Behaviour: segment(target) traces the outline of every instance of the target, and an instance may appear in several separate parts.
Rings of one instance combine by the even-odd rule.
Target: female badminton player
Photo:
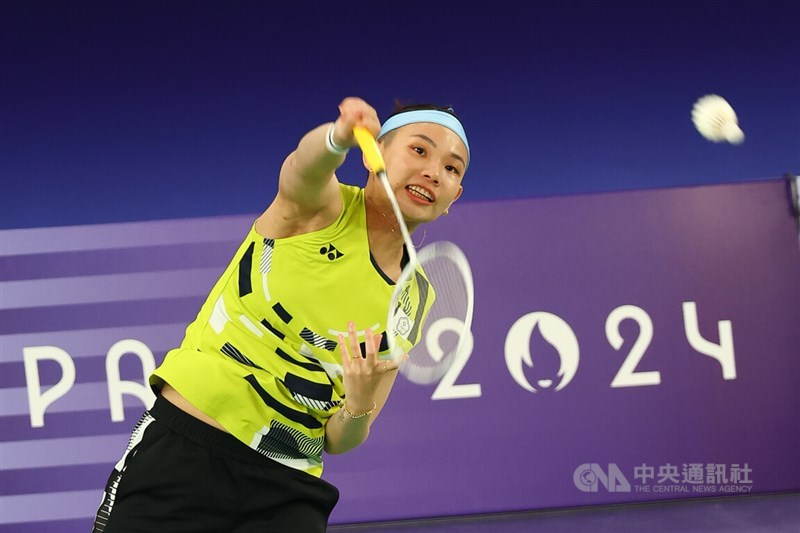
[[[375,109],[359,98],[346,98],[339,106],[339,117],[308,132],[282,164],[276,197],[258,218],[188,329],[179,348],[171,350],[149,379],[158,399],[135,426],[127,449],[111,474],[94,525],[94,532],[170,531],[217,532],[271,531],[324,532],[329,515],[338,500],[338,489],[321,479],[324,453],[340,454],[362,445],[386,401],[397,374],[398,361],[378,357],[385,348],[384,322],[393,287],[407,256],[387,195],[371,171],[363,188],[341,183],[336,174],[350,148],[356,146],[352,128],[361,125],[377,137],[393,189],[409,231],[442,216],[462,192],[461,183],[471,155],[462,125],[451,110],[429,106],[402,108],[381,126]]]

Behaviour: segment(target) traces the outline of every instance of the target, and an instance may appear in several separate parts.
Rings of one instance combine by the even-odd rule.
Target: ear
[[[463,186],[460,185],[458,190],[452,202],[451,201],[451,205],[460,197],[463,191]]]

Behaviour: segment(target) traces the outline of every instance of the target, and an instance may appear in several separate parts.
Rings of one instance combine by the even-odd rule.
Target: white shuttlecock
[[[738,124],[738,120],[735,112],[728,102],[720,96],[713,94],[702,97],[696,101],[692,110],[692,120],[699,133],[705,138],[714,142],[722,142],[726,141],[733,144],[741,144],[744,140],[744,134]]]

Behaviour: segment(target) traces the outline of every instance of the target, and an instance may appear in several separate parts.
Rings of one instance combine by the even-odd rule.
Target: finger
[[[364,355],[362,355],[354,322],[350,321],[348,324],[348,329],[350,348],[350,354],[353,359],[360,359]]]
[[[407,352],[398,356],[392,357],[389,361],[393,363],[398,367],[402,366],[403,363],[409,359],[409,355]]]
[[[363,101],[357,98],[347,98],[338,106],[339,116],[335,122],[334,139],[341,142],[343,146],[355,146],[354,137],[352,131],[353,127],[362,121],[362,112]]]
[[[404,360],[408,357],[405,358],[388,360],[383,360],[383,366],[382,371],[386,373],[394,372],[398,371],[402,360]]]
[[[381,124],[376,111],[370,107],[370,108],[365,111],[360,118],[358,125],[363,127],[370,131],[373,136],[377,138],[381,128]]]
[[[374,338],[373,333],[371,328],[367,328],[365,331],[365,342],[366,354],[365,358],[372,368],[377,364],[377,352],[376,347],[374,343]]]
[[[381,346],[382,333],[372,334],[371,338],[372,344],[372,348],[375,354],[376,363],[379,359],[379,355]]]
[[[348,368],[351,364],[351,357],[345,341],[344,335],[340,332],[338,335],[338,341],[341,354],[341,358],[343,367]]]
[[[376,110],[366,102],[359,98],[353,98],[351,97],[344,100],[339,106],[340,116],[344,126],[351,129],[355,126],[361,126],[367,129],[376,137],[380,130],[380,121]]]
[[[370,108],[369,112],[365,113],[362,119],[362,125],[370,131],[376,139],[380,131],[381,125],[380,121],[374,109]]]

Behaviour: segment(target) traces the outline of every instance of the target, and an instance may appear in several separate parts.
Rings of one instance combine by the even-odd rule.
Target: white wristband
[[[350,149],[347,147],[343,147],[339,146],[334,142],[333,137],[334,130],[336,125],[332,123],[327,132],[326,139],[326,149],[333,154],[342,155],[346,154]]]

